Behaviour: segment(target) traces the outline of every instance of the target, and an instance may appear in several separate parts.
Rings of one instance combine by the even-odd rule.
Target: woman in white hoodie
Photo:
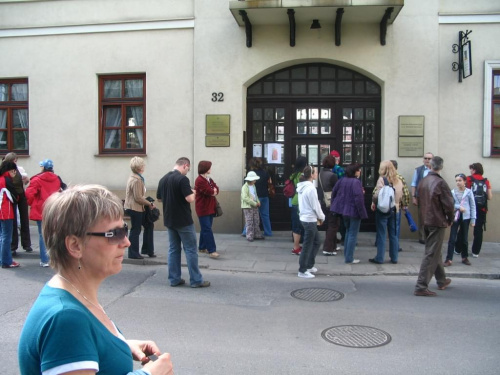
[[[318,199],[317,191],[312,181],[317,179],[317,170],[312,166],[306,166],[303,171],[303,175],[300,177],[300,181],[297,186],[299,213],[301,223],[304,229],[304,237],[302,249],[299,260],[299,268],[298,277],[305,278],[313,278],[316,276],[312,273],[318,272],[315,266],[315,259],[321,243],[317,226],[324,221],[325,217]]]

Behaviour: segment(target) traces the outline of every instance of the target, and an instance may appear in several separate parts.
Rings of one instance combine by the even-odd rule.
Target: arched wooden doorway
[[[247,125],[246,154],[247,160],[253,157],[262,157],[275,182],[277,194],[275,198],[270,200],[270,213],[273,230],[290,230],[290,217],[288,201],[282,194],[282,186],[291,173],[293,164],[297,157],[301,155],[306,156],[312,165],[320,165],[323,158],[332,150],[338,150],[341,155],[341,162],[345,165],[356,162],[363,165],[362,180],[365,191],[365,199],[368,207],[376,180],[380,155],[380,120],[381,88],[376,82],[354,71],[331,64],[318,63],[298,65],[277,71],[264,77],[249,87],[247,93]],[[362,230],[374,230],[374,216],[369,212],[370,218],[363,223]]]

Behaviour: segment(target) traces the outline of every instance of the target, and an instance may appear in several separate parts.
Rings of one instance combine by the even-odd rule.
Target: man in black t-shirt
[[[169,237],[169,245],[168,261],[169,281],[171,286],[177,286],[185,284],[185,280],[181,278],[181,251],[183,244],[190,277],[190,286],[193,288],[206,287],[210,286],[210,282],[204,281],[198,266],[198,258],[196,234],[192,217],[190,203],[194,202],[196,192],[191,188],[189,179],[185,176],[190,170],[190,161],[187,157],[182,157],[177,160],[172,171],[168,173],[160,180],[157,191],[157,199],[163,203],[163,216],[164,224],[167,228]]]

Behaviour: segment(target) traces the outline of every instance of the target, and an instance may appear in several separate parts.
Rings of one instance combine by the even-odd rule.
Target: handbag
[[[274,198],[276,193],[275,188],[273,184],[271,179],[269,179],[268,182],[268,192],[269,198]]]
[[[152,208],[148,206],[144,206],[145,208],[145,220],[150,223],[154,223],[155,222],[159,219],[160,215],[160,213],[159,209],[155,207],[153,208]]]
[[[216,198],[216,200],[215,217],[219,217],[223,215],[223,211],[220,204],[218,200]]]

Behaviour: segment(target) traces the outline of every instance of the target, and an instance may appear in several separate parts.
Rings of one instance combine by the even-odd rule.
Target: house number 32
[[[224,94],[221,92],[213,92],[211,101],[214,102],[223,102],[224,100]]]

